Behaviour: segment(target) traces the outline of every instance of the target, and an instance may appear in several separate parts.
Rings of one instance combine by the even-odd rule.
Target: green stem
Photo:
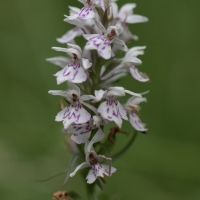
[[[88,200],[98,200],[97,193],[95,191],[95,184],[87,184],[88,198]]]
[[[128,143],[122,150],[115,154],[116,155],[111,156],[113,161],[114,160],[115,160],[127,151],[131,146],[134,142],[137,136],[138,132],[136,130],[132,137],[130,141]]]

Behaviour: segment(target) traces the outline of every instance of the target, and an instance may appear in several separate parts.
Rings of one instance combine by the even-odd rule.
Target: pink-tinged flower
[[[72,123],[79,124],[85,123],[89,121],[90,121],[91,115],[88,111],[83,108],[82,104],[86,106],[92,110],[96,113],[96,108],[84,102],[84,101],[92,99],[87,95],[80,95],[80,91],[79,87],[72,83],[70,83],[70,88],[72,88],[68,91],[52,90],[51,89],[48,93],[52,94],[53,95],[57,95],[65,97],[65,98],[69,103],[70,104],[63,109],[63,110],[58,113],[55,119],[55,121],[62,121],[65,129],[67,129]]]
[[[109,26],[107,30],[99,23],[101,22],[96,21],[96,25],[101,29],[102,33],[103,34],[84,34],[83,37],[87,40],[88,40],[87,44],[85,45],[85,49],[90,50],[97,50],[99,55],[105,59],[110,59],[112,54],[111,45],[112,43],[115,44],[116,48],[117,48],[124,51],[128,51],[128,49],[123,40],[120,40],[118,37],[123,31],[121,24],[117,24],[114,26]]]
[[[145,128],[145,124],[143,124],[138,116],[139,112],[138,114],[140,107],[138,105],[142,102],[147,102],[146,98],[138,97],[133,97],[129,99],[125,105],[125,109],[128,111],[129,115],[129,120],[131,124],[136,130],[141,132],[146,133],[146,131],[149,130]]]
[[[57,77],[57,84],[60,84],[68,80],[70,82],[77,83],[81,83],[87,80],[87,75],[86,70],[92,66],[92,62],[91,64],[90,61],[82,56],[82,52],[81,48],[77,45],[72,44],[68,44],[69,48],[52,47],[53,50],[65,52],[72,58],[70,63],[65,67],[54,75]]]
[[[101,7],[101,5],[99,5],[99,1],[95,0],[78,0],[85,5],[84,6],[84,7],[79,10],[78,10],[74,13],[69,16],[65,16],[70,20],[73,20],[78,18],[83,19],[91,19],[95,18],[95,13],[97,12],[95,8],[96,7]]]
[[[86,143],[89,140],[91,133],[92,130],[100,127],[100,125],[104,125],[108,123],[107,122],[98,116],[95,116],[94,114],[93,118],[89,119],[91,120],[85,123],[77,124],[74,123],[70,125],[67,129],[63,129],[63,132],[68,133],[72,133],[71,139],[78,144]]]
[[[128,93],[134,96],[138,96],[141,97],[141,95],[124,89],[123,87],[111,87],[105,92],[104,97],[105,99],[106,97],[106,102],[103,103],[99,106],[98,111],[101,115],[101,116],[109,121],[114,121],[117,125],[117,126],[121,128],[122,124],[122,119],[127,120],[128,120],[126,111],[116,98],[119,96],[125,96],[125,93]]]
[[[90,169],[88,174],[86,178],[87,182],[87,183],[91,184],[92,183],[96,180],[97,177],[104,177],[104,174],[108,176],[111,176],[116,170],[117,169],[113,167],[108,165],[101,164],[101,161],[105,160],[107,161],[111,161],[111,158],[108,158],[102,155],[97,155],[95,151],[93,149],[93,144],[100,141],[104,138],[104,134],[102,130],[99,127],[99,129],[90,142],[85,144],[85,147],[86,161],[81,164],[78,166],[76,168],[70,175],[70,177],[71,177],[75,176],[76,172],[81,169],[89,167]]]

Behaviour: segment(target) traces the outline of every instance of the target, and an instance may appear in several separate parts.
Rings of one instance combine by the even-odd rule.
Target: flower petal
[[[78,14],[79,18],[84,19],[90,19],[95,18],[95,14],[92,8],[93,7],[83,7],[79,13]]]
[[[107,165],[101,164],[102,168],[102,172],[106,175],[108,175],[106,176],[111,176],[112,174],[112,173],[116,172],[117,169],[113,167],[111,167],[111,174],[110,175],[109,174],[109,166]]]
[[[123,91],[131,95],[139,97],[142,97],[141,94],[136,93],[129,90],[125,90]]]
[[[133,9],[137,6],[136,5],[135,3],[127,3],[129,4],[124,4],[126,5],[122,6],[118,14],[118,16],[122,22],[127,18],[127,16],[131,15],[133,13]]]
[[[57,38],[57,40],[58,42],[63,44],[66,43],[67,43],[73,40],[76,36],[80,36],[82,32],[81,28],[80,30],[79,27],[75,27],[75,28],[65,33],[61,38]]]
[[[88,174],[86,178],[88,184],[90,184],[94,182],[96,180],[97,176],[97,172],[95,166],[95,165],[91,166],[90,165],[90,169]]]
[[[85,122],[87,123],[79,124],[73,124],[69,127],[71,127],[70,131],[74,131],[71,133],[73,133],[71,137],[72,140],[78,144],[86,143],[90,137],[92,129],[91,124],[90,126],[90,122]]]
[[[87,147],[87,152],[89,152],[92,148],[94,143],[95,143],[100,141],[104,138],[105,134],[100,127],[89,143]]]
[[[87,75],[80,63],[74,64],[70,63],[72,64],[68,64],[68,66],[63,69],[55,74],[55,75],[57,78],[57,84],[60,84],[68,80],[69,81],[75,83],[81,83],[85,81],[86,81],[87,77]]]
[[[76,170],[75,168],[74,172],[71,173],[70,176],[71,177],[75,176],[76,172],[80,170],[81,169],[88,167],[89,167],[88,163],[87,162],[83,162],[83,163],[76,167]]]
[[[138,116],[134,111],[130,111],[129,118],[129,120],[132,126],[138,131],[143,132],[145,132],[149,129],[146,129],[144,125],[141,121]]]
[[[56,121],[62,121],[63,119],[64,128],[66,129],[73,123],[79,124],[80,123],[85,123],[90,120],[91,116],[89,112],[84,109],[81,104],[78,104],[74,105],[70,104],[60,112],[58,113],[56,117]]]
[[[110,121],[114,121],[118,126],[119,127],[123,126],[122,125],[122,121],[121,117],[125,118],[126,112],[127,111],[123,110],[121,109],[123,108],[119,107],[119,102],[115,99],[113,100],[108,100],[100,105],[98,109],[98,111],[102,116],[104,118]],[[120,111],[123,111],[121,115]]]
[[[66,67],[68,63],[69,64],[70,63],[70,59],[66,57],[58,56],[59,57],[48,58],[45,60],[56,65],[62,68]]]
[[[134,15],[136,14],[132,15],[131,15],[127,17],[126,22],[127,23],[132,23],[130,24],[136,23],[147,22],[148,20],[148,18],[140,15]]]
[[[77,13],[75,14],[70,16],[66,16],[66,15],[64,16],[68,18],[67,19],[72,21],[73,20],[77,19],[79,16],[79,14]]]
[[[130,67],[130,72],[133,78],[141,82],[145,82],[149,81],[149,78],[146,74],[139,72],[137,68],[132,65]]]
[[[84,37],[88,40],[89,40],[85,46],[84,48],[88,50],[92,50],[95,49],[98,51],[99,55],[105,59],[110,59],[112,54],[111,48],[110,44],[111,45],[110,41],[107,40],[103,35],[91,34],[85,34]]]
[[[120,49],[118,50],[126,51],[124,52],[128,51],[128,48],[124,42],[124,41],[118,38],[115,38],[113,42],[115,46],[115,48]]]
[[[85,70],[89,69],[92,65],[92,64],[88,59],[84,58],[82,58],[82,63]]]
[[[140,103],[145,102],[147,102],[147,99],[142,97],[133,97],[131,98],[130,98],[126,104],[126,106],[130,106],[137,107]]]
[[[67,91],[55,90],[49,90],[48,93],[52,95],[57,95],[61,96],[66,97],[68,96],[68,92]]]

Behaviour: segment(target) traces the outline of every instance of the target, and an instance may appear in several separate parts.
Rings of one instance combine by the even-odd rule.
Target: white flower
[[[136,23],[147,22],[148,20],[148,18],[140,15],[134,14],[133,15],[133,10],[136,6],[136,4],[134,3],[130,3],[123,5],[119,11],[118,10],[118,5],[114,2],[111,4],[113,8],[113,17],[114,19],[118,19],[122,22],[131,23],[131,24]]]
[[[126,111],[123,107],[118,101],[116,97],[119,96],[125,96],[125,93],[128,93],[132,95],[141,97],[141,95],[124,89],[123,87],[110,87],[103,96],[106,98],[106,102],[103,103],[99,106],[98,111],[101,115],[104,118],[110,121],[114,121],[121,129],[122,123],[122,119],[127,120],[128,120]]]
[[[143,46],[145,47],[134,47],[130,49],[129,50],[122,59],[118,59],[117,61],[121,61],[121,64],[112,70],[107,74],[102,77],[101,76],[101,80],[106,80],[107,78],[110,82],[110,79],[117,75],[117,76],[126,74],[129,72],[132,76],[135,79],[141,82],[145,82],[149,81],[149,77],[145,74],[141,72],[134,66],[142,63],[142,61],[136,57],[139,55],[143,55],[144,53],[144,49],[147,47]]]
[[[86,143],[89,140],[91,133],[92,130],[100,127],[100,125],[105,125],[107,122],[98,116],[94,115],[93,118],[89,119],[91,120],[85,123],[77,124],[74,123],[70,125],[67,129],[63,129],[63,132],[68,133],[72,133],[71,139],[78,144]]]
[[[72,58],[71,63],[70,63],[64,68],[60,71],[55,74],[55,75],[57,78],[57,84],[60,84],[68,80],[69,81],[75,83],[81,83],[87,80],[87,74],[85,70],[91,67],[92,64],[89,60],[82,57],[82,52],[81,48],[77,45],[67,43],[70,48],[68,48],[52,47],[53,50],[65,52]]]
[[[145,124],[143,124],[138,116],[138,112],[139,108],[138,105],[142,102],[147,102],[146,98],[138,97],[133,97],[131,98],[127,101],[127,102],[125,106],[125,109],[128,111],[129,115],[129,120],[132,126],[138,131],[145,133],[148,129],[145,128]]]
[[[95,151],[93,149],[93,144],[102,140],[104,136],[104,134],[102,130],[100,128],[89,143],[85,145],[85,147],[86,161],[81,164],[78,166],[76,168],[70,175],[70,177],[71,177],[75,176],[76,172],[81,169],[88,167],[90,168],[89,172],[86,178],[87,182],[87,183],[91,184],[92,183],[96,180],[97,177],[104,177],[104,174],[108,176],[111,176],[116,170],[116,168],[112,167],[109,169],[109,167],[110,166],[99,163],[103,160],[111,161],[111,158],[108,158],[102,155],[97,155]]]
[[[84,6],[82,9],[76,11],[73,15],[67,16],[66,16],[69,20],[73,20],[77,18],[84,19],[91,19],[95,18],[95,14],[96,12],[95,7],[100,7],[99,2],[100,1],[94,0],[78,0],[85,5]]]
[[[119,11],[118,10],[118,5],[114,2],[112,2],[111,5],[112,5],[113,13],[113,19],[122,23],[123,25],[124,30],[121,36],[120,35],[120,39],[124,40],[125,43],[129,41],[130,39],[137,40],[138,40],[138,37],[135,35],[133,35],[126,24],[127,23],[132,23],[130,24],[136,23],[147,22],[148,20],[148,18],[140,15],[133,14],[133,10],[136,6],[137,5],[133,3],[125,4],[124,7],[123,5]]]
[[[67,129],[72,123],[79,124],[85,123],[89,121],[91,117],[91,114],[83,108],[82,104],[88,107],[94,111],[96,114],[96,109],[92,106],[84,102],[85,101],[91,99],[88,95],[80,95],[80,91],[79,87],[72,83],[69,85],[71,86],[71,90],[67,91],[53,90],[49,90],[51,91],[47,92],[53,95],[59,95],[64,97],[69,101],[69,105],[63,109],[63,110],[58,113],[55,119],[55,121],[62,121],[64,125],[64,128]]]
[[[93,50],[93,49],[97,50],[99,55],[105,59],[110,59],[112,54],[111,45],[113,43],[115,44],[117,48],[124,51],[128,51],[128,49],[124,42],[117,37],[122,33],[123,29],[121,25],[122,24],[117,24],[114,26],[109,26],[107,30],[97,21],[96,20],[96,25],[100,28],[103,33],[104,34],[84,34],[83,37],[87,40],[88,40],[87,44],[85,45],[85,49],[89,50]]]
[[[144,53],[144,49],[147,47],[143,46],[145,47],[134,47],[132,48],[128,51],[123,59],[122,64],[124,64],[129,69],[131,74],[133,78],[141,82],[145,82],[149,81],[149,77],[145,74],[141,72],[139,72],[137,68],[136,69],[135,64],[139,64],[143,63],[136,57],[139,55],[143,55]]]

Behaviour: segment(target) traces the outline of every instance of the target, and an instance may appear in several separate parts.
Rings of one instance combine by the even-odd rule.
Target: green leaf
[[[68,172],[65,180],[63,184],[64,185],[68,180],[70,176],[70,174],[75,163],[80,156],[82,156],[82,154],[78,153],[76,154],[75,154],[71,157],[68,168]]]
[[[45,179],[37,180],[31,180],[34,182],[45,182],[53,179],[54,178],[55,178],[66,173],[67,170],[65,170],[52,176]]]
[[[98,186],[101,191],[104,191],[103,187],[98,177],[95,182],[97,186]]]

